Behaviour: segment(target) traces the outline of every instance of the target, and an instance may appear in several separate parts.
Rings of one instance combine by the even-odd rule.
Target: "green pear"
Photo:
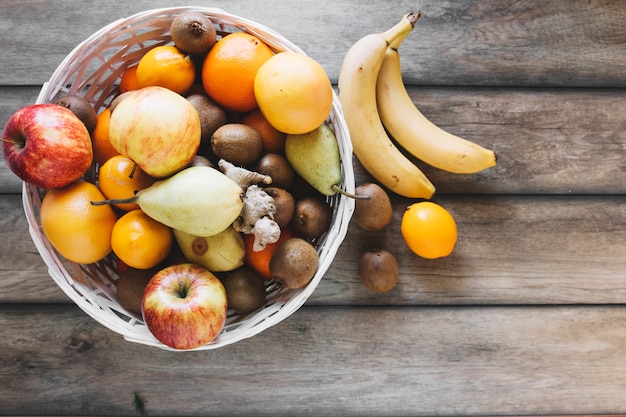
[[[223,231],[213,236],[198,236],[173,229],[174,235],[177,242],[186,259],[190,262],[195,263],[213,272],[224,272],[231,271],[243,265],[246,251],[244,240],[240,233],[231,226]]]
[[[200,236],[211,236],[221,232],[231,225],[240,214],[243,207],[243,191],[240,186],[217,169],[206,166],[194,166],[184,169],[164,180],[158,181],[149,187],[138,191],[134,197],[127,199],[91,202],[95,205],[129,203],[137,203],[142,211],[152,218],[176,230]]]
[[[330,196],[342,191],[339,186],[342,180],[341,163],[339,149],[335,134],[329,126],[322,124],[313,131],[303,134],[288,134],[285,143],[285,155],[295,171],[314,188],[323,194]]]

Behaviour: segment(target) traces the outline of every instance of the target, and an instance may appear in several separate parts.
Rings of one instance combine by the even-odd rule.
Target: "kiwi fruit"
[[[260,308],[265,304],[266,296],[266,292],[264,280],[259,274],[246,267],[241,267],[231,272],[224,280],[223,283],[226,293],[228,307],[235,310],[246,313],[251,312]]]
[[[295,172],[291,165],[285,156],[274,153],[266,153],[257,161],[253,169],[257,172],[272,177],[272,185],[278,187],[286,189],[290,188],[293,183],[295,176]]]
[[[129,268],[121,273],[116,285],[117,296],[119,304],[128,311],[137,314],[141,315],[141,307],[144,289],[154,274],[156,273],[157,269],[142,270],[140,269]]]
[[[383,229],[391,222],[393,213],[392,205],[389,197],[385,190],[377,184],[373,183],[365,183],[356,187],[355,192],[356,196],[364,196],[368,198],[359,198],[355,199],[355,206],[353,218],[358,225],[363,229],[367,231],[378,231]]]
[[[359,261],[359,275],[364,285],[373,292],[382,293],[389,291],[396,285],[398,278],[398,266],[396,258],[388,251],[381,249],[371,249],[362,254]]]
[[[263,150],[263,143],[262,138],[256,129],[250,126],[238,123],[227,123],[217,129],[213,134],[211,138],[211,148],[213,152],[218,158],[222,158],[236,165],[251,165],[260,157]]]
[[[274,204],[276,208],[276,212],[274,215],[274,220],[279,226],[282,229],[286,228],[290,223],[293,217],[295,209],[295,200],[290,192],[282,188],[272,186],[264,188],[265,192],[274,200]]]
[[[312,244],[301,238],[297,237],[293,237],[286,240],[277,247],[271,258],[269,267],[271,279],[276,281],[286,288],[293,289],[304,287],[310,282],[318,268],[319,260],[319,256],[315,248]]]
[[[58,99],[55,103],[64,107],[65,107],[74,113],[83,123],[91,134],[94,130],[97,120],[97,115],[95,110],[91,104],[84,98],[76,95],[68,95]]]
[[[186,97],[188,101],[195,109],[199,115],[201,126],[201,145],[206,146],[210,145],[211,138],[214,132],[220,127],[226,124],[228,120],[225,111],[204,94],[194,93]]]
[[[189,54],[201,55],[207,53],[216,42],[216,30],[210,18],[201,12],[189,11],[180,14],[174,18],[170,26],[170,33],[172,40],[177,48]]]
[[[329,229],[332,219],[332,208],[320,197],[312,196],[310,197],[305,197],[297,201],[295,205],[293,217],[290,225],[292,229],[297,235],[306,239],[314,239],[318,238]]]

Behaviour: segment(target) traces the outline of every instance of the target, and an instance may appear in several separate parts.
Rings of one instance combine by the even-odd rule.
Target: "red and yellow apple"
[[[227,301],[225,289],[220,280],[212,273],[204,268],[192,263],[182,263],[168,266],[157,272],[149,281],[144,291],[141,308],[143,319],[148,328],[155,338],[165,345],[175,349],[186,350],[196,348],[212,341],[219,335],[225,324],[227,312]]]
[[[24,181],[38,187],[51,189],[64,187],[78,179],[88,170],[92,163],[93,157],[93,152],[90,134],[82,121],[70,110],[58,104],[33,104],[22,107],[11,116],[4,128],[2,143],[3,147],[4,157],[10,169]]]
[[[197,153],[201,139],[201,127],[199,115],[191,103],[182,96],[163,87],[152,86],[128,92],[112,111],[109,128],[109,139],[113,147],[121,154],[131,159],[148,175],[158,178],[167,177],[186,167]]]

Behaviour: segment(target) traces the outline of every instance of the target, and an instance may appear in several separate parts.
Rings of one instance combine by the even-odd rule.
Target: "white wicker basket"
[[[174,17],[184,11],[200,11],[210,17],[215,24],[219,37],[231,32],[244,31],[259,37],[275,51],[303,51],[279,34],[259,24],[215,8],[180,7],[149,10],[114,22],[103,28],[77,46],[61,63],[40,92],[37,103],[52,102],[63,95],[78,94],[90,101],[98,113],[119,93],[118,85],[121,75],[128,66],[136,64],[146,51],[158,45],[170,43],[169,26]],[[67,261],[54,250],[42,232],[38,213],[44,191],[28,184],[23,185],[23,204],[33,241],[49,269],[49,274],[63,291],[85,312],[100,323],[129,341],[169,350],[170,348],[157,341],[139,317],[123,309],[117,301],[115,288],[117,276],[113,254],[96,264],[82,265]],[[330,229],[317,243],[320,260],[318,269],[312,281],[305,287],[298,290],[286,290],[272,283],[267,285],[267,300],[265,306],[256,312],[245,315],[229,311],[229,316],[222,332],[214,341],[195,350],[218,348],[255,335],[285,319],[302,306],[315,289],[330,265],[347,232],[348,225],[354,209],[353,199],[337,195],[328,199],[333,209],[333,221]],[[354,175],[352,167],[352,146],[338,99],[334,95],[332,111],[328,121],[335,131],[339,145],[343,168],[343,188],[349,192],[354,192]]]

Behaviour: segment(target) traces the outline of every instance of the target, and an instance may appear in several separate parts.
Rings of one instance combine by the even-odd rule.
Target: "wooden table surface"
[[[439,189],[433,200],[447,207],[458,221],[459,241],[452,256],[430,262],[409,253],[399,236],[400,215],[409,200],[394,196],[395,219],[384,231],[370,234],[352,224],[333,264],[305,305],[286,320],[252,338],[212,351],[177,353],[128,342],[86,315],[55,285],[29,236],[21,201],[21,182],[0,161],[0,415],[135,415],[134,398],[140,398],[148,415],[517,415],[626,414],[626,72],[626,2],[605,0],[439,1],[213,1],[0,1],[0,121],[3,126],[14,111],[35,101],[41,87],[61,61],[80,41],[114,20],[151,8],[190,5],[218,7],[274,28],[321,62],[335,85],[342,60],[350,45],[365,34],[384,30],[415,7],[424,14],[401,48],[404,75],[414,101],[432,121],[498,152],[498,166],[476,175],[458,176],[422,167]],[[376,296],[359,283],[357,257],[370,247],[383,247],[397,255],[400,273],[398,285],[388,293]],[[355,159],[356,184],[372,180]]]

